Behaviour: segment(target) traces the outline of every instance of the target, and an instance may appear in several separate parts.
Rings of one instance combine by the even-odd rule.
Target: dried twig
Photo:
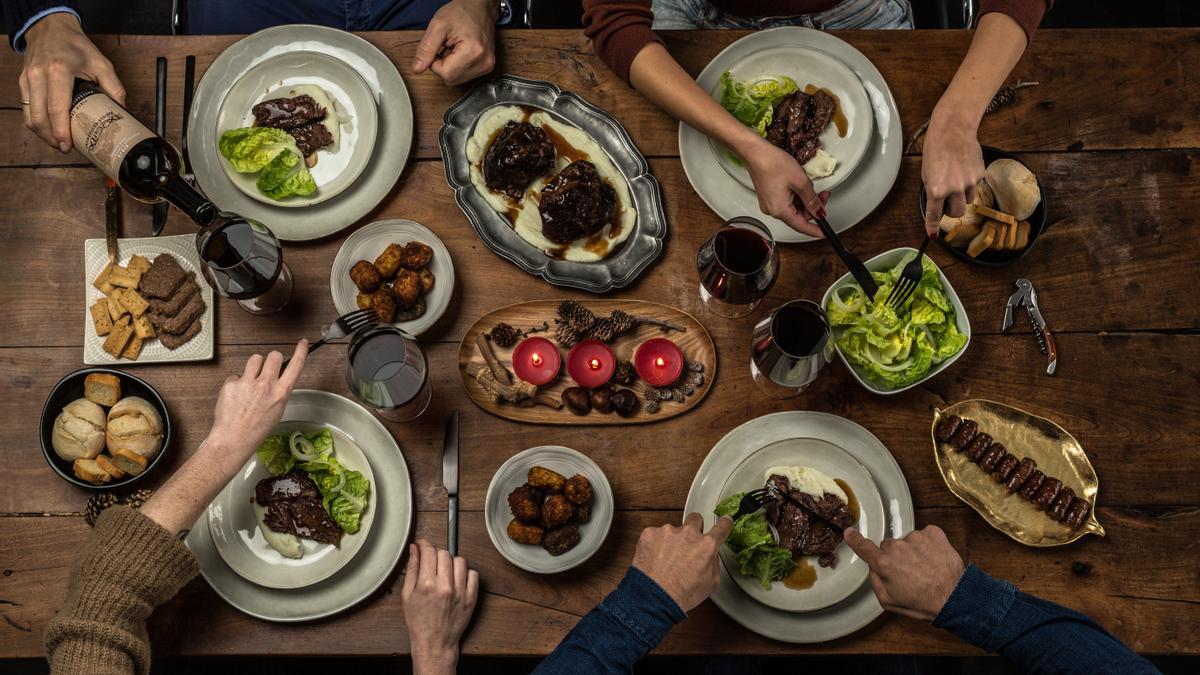
[[[491,369],[484,364],[473,362],[468,364],[466,369],[468,374],[477,380],[482,387],[497,400],[502,399],[511,403],[519,403],[524,400],[536,398],[538,392],[535,385],[522,381],[510,385],[499,382],[495,377]]]
[[[500,362],[496,356],[487,338],[484,334],[478,334],[475,339],[478,348],[496,380],[503,384],[510,385],[513,381],[512,375]]]

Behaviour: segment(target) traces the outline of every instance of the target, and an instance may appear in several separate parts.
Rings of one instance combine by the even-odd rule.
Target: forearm
[[[933,623],[980,648],[1001,654],[1027,673],[1157,673],[1151,665],[1086,616],[1072,610],[1018,591],[1012,584],[992,578],[974,566],[970,566]]]
[[[976,130],[988,105],[1022,56],[1027,40],[1024,29],[1011,17],[1002,13],[994,12],[985,15],[980,19],[968,51],[949,85],[935,107],[930,126],[957,125]]]
[[[764,140],[757,133],[737,120],[695,82],[671,56],[661,43],[648,43],[635,57],[630,68],[630,83],[638,92],[668,114],[723,144],[741,156],[746,156],[748,150]]]
[[[144,505],[140,511],[170,533],[178,534],[191,528],[205,508],[234,476],[244,463],[249,452],[219,438],[211,436],[155,493]]]

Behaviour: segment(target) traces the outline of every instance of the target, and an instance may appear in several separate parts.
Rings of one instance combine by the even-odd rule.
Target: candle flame
[[[660,356],[655,359],[655,365],[659,367],[664,367],[666,364],[665,359]]]
[[[539,354],[535,353],[531,356],[531,361],[534,366],[540,366],[543,361],[542,357]]]
[[[595,358],[591,358],[588,363],[589,367],[594,370],[600,370],[601,364],[599,360]]]

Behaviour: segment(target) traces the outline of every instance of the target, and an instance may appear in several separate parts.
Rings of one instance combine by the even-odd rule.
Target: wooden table
[[[485,592],[463,648],[467,654],[546,654],[622,577],[642,527],[677,521],[695,471],[713,444],[731,428],[768,412],[800,408],[832,412],[865,425],[891,449],[910,483],[919,525],[938,523],[965,557],[1028,591],[1086,612],[1141,653],[1200,653],[1200,314],[1197,289],[1200,183],[1193,174],[1200,134],[1199,30],[1041,31],[1013,76],[1042,83],[1021,91],[1018,105],[985,119],[979,139],[1020,154],[1045,184],[1052,226],[1031,256],[997,272],[961,264],[935,246],[931,254],[951,278],[974,324],[973,346],[950,371],[901,396],[877,397],[862,390],[839,362],[800,398],[778,403],[755,391],[746,364],[751,317],[732,322],[707,315],[698,303],[693,255],[719,221],[692,190],[677,159],[677,125],[612,76],[577,32],[504,32],[497,71],[554,81],[615,114],[645,153],[661,185],[671,232],[662,258],[617,298],[670,299],[705,321],[719,348],[721,365],[712,395],[687,416],[635,428],[558,428],[510,423],[483,413],[469,402],[453,368],[459,339],[478,316],[512,301],[587,295],[556,289],[487,251],[453,201],[435,143],[443,111],[466,91],[408,72],[419,33],[365,34],[395,60],[411,89],[417,126],[412,161],[390,196],[362,222],[402,216],[428,225],[443,239],[457,261],[458,292],[442,324],[425,336],[436,393],[430,410],[416,422],[390,427],[403,448],[415,484],[415,534],[444,543],[446,502],[440,479],[441,432],[449,410],[462,410],[461,550],[481,573]],[[81,366],[82,239],[103,236],[103,193],[99,171],[45,147],[21,127],[16,80],[22,61],[7,53],[0,58],[0,121],[10,132],[1,155],[0,226],[6,250],[0,272],[5,325],[0,334],[0,464],[4,469],[0,508],[0,656],[38,657],[45,625],[62,603],[71,561],[89,532],[80,513],[88,495],[49,472],[38,448],[36,424],[46,393],[63,374]],[[1023,547],[991,528],[947,490],[935,469],[927,432],[933,407],[976,396],[1004,401],[1053,418],[1083,442],[1101,478],[1098,514],[1109,535],[1046,550]],[[618,511],[603,549],[583,567],[553,578],[530,575],[504,562],[486,536],[481,510],[490,477],[503,461],[522,448],[549,442],[574,447],[592,456],[610,477]],[[199,579],[154,614],[149,627],[157,654],[406,653],[398,570],[384,589],[341,617],[303,625],[278,625],[252,619],[227,606]],[[279,316],[251,317],[226,300],[219,303],[217,359],[209,363],[129,367],[161,390],[178,424],[167,474],[205,437],[218,384],[249,355],[316,335],[334,314],[328,290],[329,266],[346,233],[317,242],[285,246],[297,282],[294,304]],[[878,653],[977,654],[947,633],[905,618],[886,615],[852,636],[821,645],[795,646],[758,637],[706,602],[670,634],[657,653]],[[840,33],[878,65],[898,100],[907,136],[926,118],[969,43],[969,32],[862,32]],[[133,112],[152,120],[154,56],[170,60],[167,138],[178,140],[184,56],[196,53],[200,70],[236,38],[116,37],[98,39],[124,79]],[[918,241],[919,156],[907,156],[892,194],[874,214],[845,235],[847,246],[865,255]],[[1021,322],[1013,335],[999,334],[1002,306],[1020,275],[1033,279],[1061,352],[1057,376],[1043,376],[1044,360]],[[826,245],[786,246],[782,274],[765,305],[797,297],[816,298],[843,270]],[[669,49],[695,74],[740,32],[669,33]],[[299,384],[344,394],[342,346],[318,351]],[[150,209],[127,202],[125,236],[148,236]],[[167,234],[193,232],[191,224],[172,211]]]

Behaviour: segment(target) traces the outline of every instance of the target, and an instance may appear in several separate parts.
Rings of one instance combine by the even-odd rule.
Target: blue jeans
[[[191,34],[235,34],[250,33],[278,25],[299,23],[314,24],[350,31],[424,29],[436,11],[448,0],[189,0],[187,32]]]
[[[653,29],[659,30],[714,29],[739,29],[754,30],[785,26],[800,26],[822,30],[863,29],[910,29],[914,28],[912,8],[909,0],[844,0],[830,10],[806,15],[771,17],[746,17],[719,11],[706,0],[653,0],[652,8],[654,15]]]

